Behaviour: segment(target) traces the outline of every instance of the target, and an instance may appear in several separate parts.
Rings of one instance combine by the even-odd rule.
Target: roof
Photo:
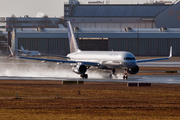
[[[128,5],[109,5],[110,6],[104,5],[106,6],[100,5],[90,5],[82,6],[84,5],[79,5],[75,7],[74,14],[71,16],[78,17],[154,17],[160,12],[169,7],[169,5]]]
[[[21,28],[23,29],[19,28],[14,28],[16,29],[16,33],[66,33],[67,31],[67,29],[65,28],[41,28],[43,29],[37,28]]]
[[[47,19],[43,17],[15,17],[15,19],[17,19],[19,21],[42,21],[42,19]],[[55,21],[59,21],[61,18],[56,17],[58,18],[52,17],[48,17],[49,20]],[[7,21],[11,19],[11,17],[6,17],[6,19]]]
[[[140,29],[134,28],[130,28],[132,29],[128,32],[123,28],[117,29],[119,28],[113,29],[104,29],[100,28],[100,29],[95,28],[97,29],[91,28],[78,28],[80,29],[79,33],[162,33],[161,29],[159,28],[138,28]],[[66,33],[68,32],[67,28],[43,28],[43,30],[39,30],[36,28],[14,28],[16,29],[16,33]],[[162,32],[165,33],[180,33],[180,28],[167,28],[166,32]],[[76,33],[75,31],[74,33]]]
[[[132,28],[132,31],[126,32],[124,28],[118,29],[86,29],[82,28],[84,29],[80,29],[80,32],[74,32],[75,37],[78,38],[134,38],[146,38],[144,39],[151,38],[163,38],[164,40],[170,38],[174,38],[172,39],[178,38],[179,40],[180,36],[180,29],[178,28],[167,28],[167,31],[163,31],[163,33],[159,28],[147,29],[136,29]],[[46,28],[43,30],[37,31],[37,29],[31,28],[29,28],[21,30],[20,28],[16,28],[16,38],[64,38],[68,38],[68,32],[66,28]],[[12,33],[12,38],[14,34],[15,33]],[[43,39],[45,40],[47,39]]]

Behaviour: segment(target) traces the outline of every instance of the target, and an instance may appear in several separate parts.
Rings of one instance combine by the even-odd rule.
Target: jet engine
[[[126,71],[130,74],[137,74],[139,72],[139,68],[136,64],[136,67],[129,69]]]
[[[87,67],[85,65],[81,64],[78,64],[73,67],[72,68],[73,72],[77,73],[78,74],[85,74],[86,70],[87,72]]]

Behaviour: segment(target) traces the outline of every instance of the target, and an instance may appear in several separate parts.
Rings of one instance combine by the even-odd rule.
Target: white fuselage
[[[24,50],[21,52],[30,56],[35,56],[40,55],[42,54],[38,51],[30,51]]]
[[[70,60],[75,61],[92,62],[100,63],[100,64],[105,66],[109,68],[134,68],[136,65],[136,60],[133,54],[129,52],[121,51],[122,52],[110,51],[79,51],[77,52],[71,53],[66,56],[70,58]]]

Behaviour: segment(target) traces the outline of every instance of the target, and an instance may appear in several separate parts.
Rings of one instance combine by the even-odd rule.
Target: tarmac
[[[137,65],[141,66],[146,67],[144,66],[151,67],[180,67],[180,62],[148,62],[146,63],[140,63]]]
[[[52,81],[76,81],[93,82],[109,82],[126,83],[148,83],[165,84],[180,84],[180,75],[145,75],[147,76],[143,75],[135,75],[131,76],[128,76],[128,78],[129,79],[125,80],[121,78],[116,78],[112,79],[106,78],[101,79],[97,78],[99,79],[93,78],[86,79],[78,78],[71,78],[55,77],[29,77],[13,76],[0,76],[0,80],[35,80]]]

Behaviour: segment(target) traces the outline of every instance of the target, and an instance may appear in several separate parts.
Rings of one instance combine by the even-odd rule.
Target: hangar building
[[[168,5],[164,4],[159,4],[145,5],[147,4],[139,5],[110,5],[112,4],[104,5],[93,5],[81,4],[76,0],[69,0],[70,4],[65,4],[64,11],[65,19],[71,21],[72,25],[74,29],[75,36],[79,44],[80,50],[85,50],[122,51],[128,51],[132,53],[137,56],[165,56],[169,55],[169,50],[170,46],[173,46],[173,56],[180,56],[180,24],[179,16],[180,2],[173,4]],[[22,46],[26,49],[33,50],[37,50],[42,53],[55,54],[67,55],[69,52],[69,47],[68,36],[66,28],[22,28],[14,28],[12,35],[12,48],[15,53]]]
[[[110,50],[117,51],[127,51],[131,52],[135,55],[142,56],[150,56],[148,55],[157,56],[164,56],[169,55],[169,47],[173,45],[173,55],[177,56],[180,55],[180,29],[178,28],[158,29],[160,28],[148,29],[134,29],[128,30],[123,28],[121,29],[93,29],[83,28],[75,32],[75,36],[79,44],[80,50],[95,50],[112,51]],[[26,49],[33,50],[37,50],[42,53],[55,54],[67,55],[69,52],[69,46],[67,30],[66,28],[44,28],[43,30],[39,30],[34,28],[18,29],[13,29],[12,40],[12,47],[13,51],[17,51],[22,45]]]
[[[123,28],[127,27],[138,28],[158,28],[162,27],[175,28],[180,28],[180,2],[177,2],[177,1],[172,4],[159,3],[147,4],[81,4],[76,0],[70,0],[68,4],[64,4],[64,19],[67,20],[71,21],[73,27],[86,28]]]

